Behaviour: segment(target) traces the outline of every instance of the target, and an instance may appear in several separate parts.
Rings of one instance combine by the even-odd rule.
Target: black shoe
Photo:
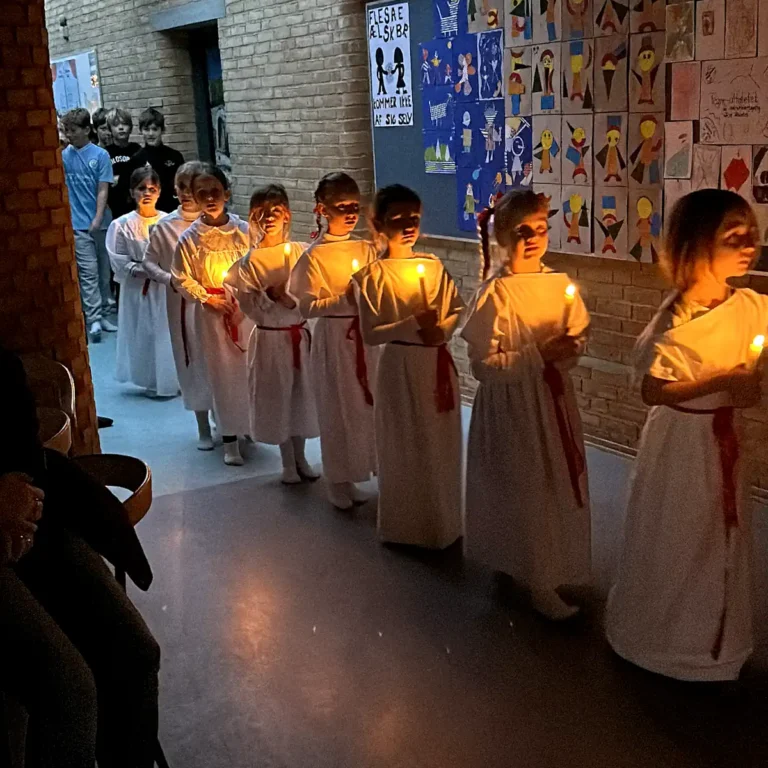
[[[108,428],[113,426],[114,422],[111,418],[101,416],[97,416],[98,429]]]

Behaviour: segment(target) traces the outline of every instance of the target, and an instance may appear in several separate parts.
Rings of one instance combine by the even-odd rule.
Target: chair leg
[[[154,751],[155,753],[154,757],[155,763],[159,768],[170,768],[170,767],[164,753],[158,737],[156,742]]]
[[[127,592],[126,572],[123,569],[115,567],[115,577],[119,585]]]

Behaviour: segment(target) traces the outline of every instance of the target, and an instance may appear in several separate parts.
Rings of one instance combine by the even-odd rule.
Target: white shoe
[[[353,502],[346,493],[347,483],[329,483],[327,492],[329,501],[339,510],[349,510],[354,506]]]
[[[356,506],[366,504],[370,497],[356,487],[354,483],[346,483],[346,494]]]
[[[282,478],[281,482],[286,485],[296,485],[302,483],[302,478],[295,467],[284,467],[282,473]]]
[[[118,326],[110,321],[106,319],[101,319],[101,325],[102,329],[107,332],[113,333],[118,331]]]
[[[214,448],[214,442],[212,437],[209,433],[209,435],[199,435],[197,443],[197,450],[204,451],[212,451]]]
[[[296,469],[302,480],[310,482],[316,481],[321,475],[315,471],[305,458],[296,461]]]
[[[89,338],[92,343],[100,343],[102,338],[102,326],[100,321],[94,321],[91,325],[89,331]]]
[[[534,590],[531,596],[534,609],[542,616],[552,621],[564,621],[574,617],[579,613],[580,609],[578,606],[572,606],[565,603],[555,591],[545,590]]]
[[[238,441],[236,440],[233,442],[224,444],[224,464],[231,466],[240,466],[244,465],[244,461],[240,453]]]

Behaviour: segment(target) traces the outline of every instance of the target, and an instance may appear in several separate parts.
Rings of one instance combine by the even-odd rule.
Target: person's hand
[[[431,346],[436,346],[445,342],[445,332],[438,326],[427,328],[420,328],[418,334],[424,344]]]
[[[759,404],[762,395],[761,388],[761,372],[742,365],[730,371],[725,377],[724,381],[725,389],[729,393],[732,404],[737,408],[749,408]]]
[[[37,530],[37,522],[41,517],[45,493],[35,486],[31,478],[21,472],[12,472],[0,476],[0,530],[4,552],[11,561],[16,561],[30,550],[33,543],[33,537]]]
[[[430,329],[434,329],[438,323],[438,314],[436,310],[432,309],[428,309],[418,313],[415,316],[421,330]]]
[[[224,296],[216,295],[209,295],[204,305],[207,308],[220,314],[231,314],[233,308]]]
[[[89,234],[93,234],[98,231],[101,227],[102,222],[102,218],[94,217],[94,218],[89,225],[88,230],[87,230]]]
[[[540,349],[542,359],[546,362],[555,362],[572,358],[578,355],[579,347],[579,339],[567,335],[553,338],[544,343]]]
[[[148,274],[142,265],[138,262],[133,262],[129,267],[130,274],[134,277],[141,278],[147,278]]]

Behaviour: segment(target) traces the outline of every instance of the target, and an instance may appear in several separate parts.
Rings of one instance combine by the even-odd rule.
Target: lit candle
[[[221,276],[222,282],[223,284],[228,274],[229,268],[230,267],[226,267],[222,269]]]
[[[284,254],[286,257],[290,256],[291,252],[291,247],[290,243],[285,243],[283,248]]]
[[[429,302],[427,297],[427,293],[425,279],[425,268],[423,264],[418,264],[416,268],[418,276],[420,287],[422,301],[424,309],[427,310],[429,307]]]
[[[565,302],[563,317],[563,325],[567,333],[570,313],[571,308],[575,300],[577,289],[574,284],[571,283],[566,287],[564,296]]]
[[[359,261],[357,259],[353,259],[352,262],[352,270],[353,274],[359,271],[360,265],[359,266]]]
[[[749,347],[749,357],[751,365],[757,365],[757,364],[764,349],[765,343],[765,336],[761,334],[755,337]]]

